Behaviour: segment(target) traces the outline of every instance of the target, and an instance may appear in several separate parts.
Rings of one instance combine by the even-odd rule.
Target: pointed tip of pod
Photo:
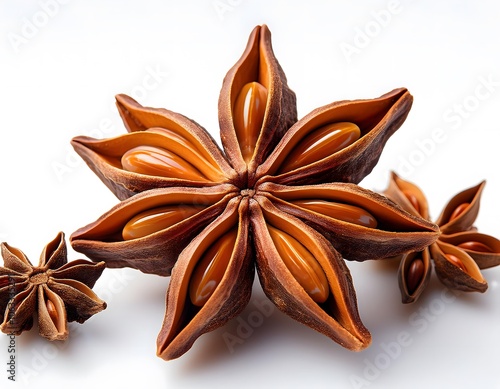
[[[472,187],[470,187],[456,194],[449,200],[436,221],[436,223],[440,228],[443,233],[448,234],[469,230],[473,225],[478,215],[482,193],[486,183],[485,179],[478,184]]]
[[[359,342],[355,344],[353,348],[350,348],[350,351],[358,352],[362,351],[366,349],[370,346],[372,342],[372,338],[371,334],[367,331],[363,336],[362,338],[357,338]]]
[[[417,301],[420,296],[426,288],[430,280],[432,269],[431,259],[428,247],[427,248],[419,252],[413,252],[405,254],[402,256],[398,272],[398,282],[401,295],[402,304],[409,304]]]
[[[123,118],[123,114],[128,113],[128,110],[132,108],[142,108],[141,104],[131,97],[125,94],[118,94],[116,95],[115,96],[115,103],[120,114]]]
[[[225,77],[219,97],[219,120],[222,144],[227,156],[235,170],[242,177],[249,172],[253,172],[271,152],[283,135],[297,119],[295,94],[288,87],[286,77],[273,52],[270,31],[266,25],[255,26],[250,35],[246,47],[242,55],[228,72]],[[246,116],[241,113],[246,111],[237,108],[245,105],[236,103],[244,100],[241,95],[242,90],[250,83],[257,83],[265,89],[265,103],[263,98],[257,99],[258,103],[251,99],[245,99],[249,102],[253,101],[252,107],[261,109],[245,110],[254,114]],[[250,122],[250,126],[243,126],[239,124]]]
[[[136,100],[129,96],[125,94],[120,94],[122,93],[115,95],[115,99],[117,104],[124,105],[140,105]]]
[[[257,171],[258,178],[268,175],[274,176],[273,181],[282,184],[314,184],[324,182],[348,182],[357,183],[370,173],[378,161],[387,141],[404,122],[411,108],[413,99],[411,95],[406,88],[397,88],[379,97],[371,99],[349,100],[337,101],[315,109],[294,123],[286,132],[267,160],[260,165]],[[354,124],[359,128],[361,136],[353,142],[328,155],[322,155],[316,160],[310,161],[302,166],[295,166],[292,171],[281,170],[281,166],[296,146],[328,125],[346,122]]]
[[[250,38],[253,37],[254,34],[258,34],[262,33],[265,34],[269,34],[271,33],[269,27],[265,24],[259,24],[261,25],[256,25],[252,30],[250,34]]]
[[[323,334],[342,346],[353,351],[364,350],[371,342],[371,335],[362,322],[358,312],[356,295],[349,271],[340,255],[323,236],[299,220],[278,209],[267,199],[263,197],[254,198],[251,204],[251,218],[256,244],[256,267],[261,285],[265,293],[278,309],[294,319]],[[310,292],[320,287],[319,283],[303,277],[306,273],[319,275],[322,271],[326,277],[327,287],[329,291],[326,301],[318,302]],[[286,238],[292,250],[283,250],[273,237],[270,227],[279,229],[294,239]],[[290,263],[291,258],[302,251],[301,244],[311,256],[299,255],[304,262],[303,270],[298,273]]]
[[[483,293],[487,290],[488,285],[482,274],[480,269],[472,257],[460,248],[448,243],[439,241],[431,247],[431,252],[434,263],[434,268],[439,279],[444,285],[451,289],[459,290],[467,292],[478,292]]]
[[[86,143],[89,139],[89,137],[85,136],[76,136],[71,139],[70,143],[77,153],[79,153],[79,150],[86,145]]]
[[[131,97],[125,94],[116,94],[115,97],[115,103],[118,110],[120,116],[128,132],[132,132],[139,131],[147,129],[134,112],[141,110],[144,110],[144,108],[141,104]]]

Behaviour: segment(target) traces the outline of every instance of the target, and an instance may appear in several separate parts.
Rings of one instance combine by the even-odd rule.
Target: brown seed
[[[451,214],[449,220],[450,221],[454,220],[456,218],[462,214],[470,204],[471,203],[463,203],[461,204],[455,208],[455,209]]]
[[[268,226],[269,231],[274,244],[284,263],[297,281],[305,290],[313,300],[319,303],[325,302],[329,294],[329,285],[325,274],[318,262],[306,247],[301,244],[300,242],[290,235],[272,226]]]
[[[302,200],[292,201],[292,203],[299,206],[324,215],[340,220],[351,223],[370,228],[377,228],[377,221],[374,216],[364,209],[353,205],[313,199],[315,200]]]
[[[450,263],[451,263],[460,269],[465,272],[467,272],[467,270],[464,264],[456,255],[447,253],[446,252],[445,256]]]
[[[495,251],[485,244],[481,242],[475,241],[469,241],[458,244],[458,248],[459,247],[466,250],[474,251],[488,253],[494,253]]]
[[[147,130],[145,130],[149,133],[153,133],[160,134],[168,138],[172,142],[169,146],[170,151],[175,152],[173,153],[179,154],[183,153],[187,149],[193,152],[197,152],[196,147],[188,140],[183,136],[176,132],[170,129],[159,127],[154,127]]]
[[[142,212],[135,216],[127,222],[123,229],[122,234],[123,239],[127,240],[140,238],[170,227],[200,211],[203,208],[198,206],[178,205],[172,205],[156,208]]]
[[[411,263],[408,269],[406,277],[406,282],[408,291],[410,295],[413,294],[420,284],[423,278],[425,272],[425,268],[424,263],[422,259],[417,256]]]
[[[420,205],[417,198],[415,194],[414,194],[409,190],[403,190],[402,192],[404,195],[409,201],[413,207],[417,212],[419,214],[421,213],[420,206]]]
[[[242,154],[243,158],[246,162],[250,161],[253,155],[258,138],[260,134],[265,114],[268,93],[266,88],[258,82],[250,82],[243,86],[236,100],[233,111],[235,131]]]
[[[315,130],[306,135],[287,157],[280,168],[280,172],[283,173],[308,165],[331,155],[349,146],[355,142],[360,138],[361,133],[359,128],[356,124],[347,122],[340,122],[326,125]]]
[[[191,164],[207,178],[217,182],[219,180],[224,176],[217,165],[206,152],[199,143],[195,143],[173,130],[159,127],[153,127],[144,132],[159,134],[168,139],[168,150],[177,155],[182,155],[186,162]]]
[[[237,234],[237,230],[232,230],[226,233],[215,242],[210,247],[203,255],[197,265],[192,275],[190,282],[189,290],[191,302],[197,306],[203,306],[208,300],[222,280],[230,259],[235,245]]]
[[[52,321],[57,328],[58,320],[58,315],[57,310],[55,306],[52,302],[51,300],[47,299],[45,303],[46,303],[46,307],[49,315]]]
[[[122,157],[121,161],[123,169],[132,172],[148,175],[183,179],[195,181],[207,181],[207,179],[198,169],[178,155],[168,150],[159,147],[151,146],[138,146],[126,152]]]

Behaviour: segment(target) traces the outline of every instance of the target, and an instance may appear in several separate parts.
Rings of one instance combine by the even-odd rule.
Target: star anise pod
[[[480,270],[500,265],[500,241],[492,236],[477,232],[473,225],[478,215],[481,195],[485,185],[485,180],[476,186],[467,189],[453,196],[442,211],[436,222],[440,229],[441,234],[437,241],[419,252],[406,253],[398,258],[401,260],[398,272],[398,277],[403,303],[410,303],[417,300],[427,285],[432,271],[432,260],[437,275],[441,282],[448,288],[468,292],[485,292],[487,288],[487,283]],[[390,198],[410,213],[430,220],[427,200],[420,188],[392,173],[389,185],[385,193]]]
[[[53,241],[47,244],[41,254],[38,266],[33,266],[29,260],[21,250],[10,246],[6,243],[1,243],[1,251],[4,262],[4,267],[0,267],[0,312],[4,313],[0,329],[3,333],[19,335],[24,331],[31,329],[37,315],[40,335],[50,340],[65,340],[68,336],[68,322],[76,321],[82,323],[95,314],[106,308],[106,303],[100,299],[91,289],[104,270],[105,266],[104,262],[96,263],[83,259],[67,262],[67,250],[64,235],[61,231]]]
[[[349,271],[338,251],[352,260],[376,259],[423,248],[437,239],[437,226],[402,210],[384,197],[355,185],[375,167],[387,138],[405,121],[413,99],[406,89],[398,89],[372,100],[341,101],[318,108],[297,122],[295,94],[287,87],[286,78],[272,51],[270,32],[266,26],[259,26],[252,32],[244,54],[225,77],[219,101],[219,119],[224,153],[205,130],[192,120],[165,109],[146,108],[124,95],[117,96],[117,105],[129,133],[106,141],[77,136],[72,145],[105,184],[123,201],[93,223],[75,232],[71,239],[73,247],[95,260],[104,260],[109,267],[132,267],[147,273],[172,276],[166,298],[166,314],[158,339],[158,356],[172,360],[187,351],[201,334],[219,327],[242,311],[249,300],[256,266],[261,284],[266,294],[278,308],[293,318],[325,334],[348,349],[361,350],[371,342],[371,336],[360,320],[354,289]]]

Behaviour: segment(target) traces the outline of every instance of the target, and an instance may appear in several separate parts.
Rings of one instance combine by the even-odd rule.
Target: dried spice
[[[406,212],[382,196],[356,186],[376,164],[387,140],[403,123],[411,107],[412,97],[406,89],[398,89],[372,100],[341,101],[319,108],[297,121],[295,94],[288,88],[285,76],[272,51],[270,32],[266,26],[257,26],[251,34],[245,52],[224,79],[219,101],[219,119],[223,152],[205,129],[186,117],[165,109],[146,108],[127,96],[117,95],[117,106],[129,133],[110,139],[100,140],[79,136],[71,142],[75,149],[106,185],[123,201],[93,223],[76,231],[71,238],[72,247],[96,261],[105,261],[108,267],[132,267],[147,273],[172,276],[166,298],[166,313],[157,343],[157,354],[164,359],[177,358],[188,350],[199,336],[220,326],[241,312],[249,300],[256,267],[263,290],[278,308],[293,318],[321,332],[348,349],[361,350],[369,345],[372,338],[359,317],[355,292],[349,271],[340,254],[351,260],[375,259],[422,249],[435,241],[439,232],[434,224]]]
[[[449,288],[469,292],[485,292],[487,288],[487,283],[479,270],[500,265],[500,241],[494,237],[477,232],[473,225],[478,215],[481,195],[485,185],[484,181],[477,185],[465,190],[452,197],[443,210],[436,222],[441,232],[439,239],[428,247],[421,251],[408,253],[397,258],[401,260],[399,268],[398,277],[403,303],[410,303],[418,299],[428,283],[432,269],[431,260],[433,261],[436,273],[441,282]],[[385,194],[410,213],[430,220],[427,200],[420,188],[392,173],[391,180]]]
[[[4,267],[0,267],[0,311],[4,313],[3,321],[0,326],[0,330],[5,333],[19,335],[24,331],[30,330],[33,324],[33,320],[37,315],[40,335],[50,340],[65,340],[68,336],[68,322],[76,321],[82,323],[95,314],[106,308],[106,303],[100,299],[91,289],[104,270],[105,266],[104,262],[96,263],[85,260],[78,260],[67,262],[67,250],[64,235],[61,231],[52,242],[47,244],[41,254],[38,266],[33,266],[29,260],[21,250],[10,246],[6,243],[1,243],[1,251],[4,262]]]

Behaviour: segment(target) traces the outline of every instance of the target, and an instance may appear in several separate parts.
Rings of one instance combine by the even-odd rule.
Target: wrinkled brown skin
[[[297,219],[275,208],[267,198],[257,196],[250,201],[251,220],[255,235],[257,260],[256,262],[259,278],[264,291],[279,309],[294,319],[315,329],[345,347],[353,351],[359,351],[367,347],[371,342],[371,335],[362,323],[358,312],[356,299],[351,277],[348,269],[340,256],[324,237],[313,229],[302,223]],[[286,267],[272,243],[266,224],[263,211],[273,214],[306,233],[315,243],[315,256],[327,276],[330,289],[329,299],[321,305],[315,302],[298,283]],[[308,244],[303,240],[301,244]]]
[[[172,276],[168,291],[165,317],[157,342],[158,356],[168,360],[178,357],[188,350],[199,336],[222,325],[242,310],[248,301],[256,263],[260,280],[265,292],[278,307],[293,318],[324,334],[350,350],[358,351],[370,345],[371,336],[360,320],[352,279],[342,257],[346,252],[352,259],[362,260],[389,255],[399,255],[432,243],[438,237],[437,226],[403,211],[385,198],[350,184],[344,186],[330,183],[337,181],[357,183],[374,167],[387,140],[404,121],[411,107],[412,97],[405,88],[398,89],[375,99],[336,102],[317,109],[297,122],[295,94],[287,87],[285,74],[273,54],[269,29],[265,26],[257,26],[251,34],[245,52],[224,79],[219,101],[219,119],[224,155],[202,127],[181,115],[162,109],[144,108],[127,96],[117,95],[117,106],[129,132],[141,132],[153,127],[174,127],[195,141],[209,155],[223,175],[223,180],[202,185],[198,182],[128,173],[110,163],[110,148],[106,141],[98,141],[80,137],[74,140],[75,148],[100,177],[120,199],[134,195],[93,223],[72,235],[72,246],[95,260],[103,259],[111,266],[130,266],[146,272]],[[130,215],[145,208],[139,205],[145,199],[174,191],[186,193],[183,204],[205,203],[209,193],[216,192],[221,196],[206,209],[176,225],[142,238],[124,242],[111,238],[107,228],[114,225],[115,215]],[[325,303],[319,304],[312,299],[287,268],[270,237],[266,222],[269,218],[278,223],[275,227],[291,229],[304,241],[326,275],[331,294]],[[280,164],[300,141],[319,126],[336,121],[350,121],[360,126],[362,135],[358,141],[326,158],[279,175]],[[187,293],[190,278],[203,250],[230,227],[237,227],[240,234],[232,256],[221,282],[202,309],[194,308]],[[297,198],[310,198],[322,184],[327,190],[343,192],[345,196],[357,198],[360,206],[369,208],[380,220],[380,229],[364,229],[288,204],[287,192],[304,191]],[[253,155],[247,164],[243,158],[234,127],[233,107],[241,89],[247,82],[257,82],[265,86],[268,92],[265,114]],[[123,225],[127,218],[123,217],[117,225]],[[338,253],[335,247],[346,251]]]
[[[461,249],[472,257],[479,267],[480,269],[484,269],[494,267],[500,265],[500,240],[497,239],[491,236],[473,231],[465,231],[452,234],[442,235],[440,239],[443,242],[457,246],[461,243],[469,241],[475,241],[484,243],[494,251],[492,252],[482,252],[465,249]]]
[[[424,273],[417,288],[412,293],[407,286],[407,274],[412,261],[417,254],[414,252],[403,255],[400,264],[398,271],[398,282],[401,293],[402,303],[407,304],[415,302],[423,292],[429,283],[432,271],[431,258],[428,246],[421,252],[421,258],[424,264]]]
[[[416,216],[424,218],[426,220],[430,220],[428,205],[426,197],[419,187],[412,183],[401,179],[396,173],[392,172],[389,182],[388,187],[384,192],[386,196],[400,206],[406,211]],[[404,194],[403,191],[407,191],[413,194],[416,198],[419,204],[419,211],[416,210],[408,199]]]
[[[479,184],[460,192],[451,198],[436,221],[441,233],[437,241],[424,250],[425,254],[429,253],[434,263],[434,268],[440,281],[449,288],[469,292],[486,292],[487,284],[479,270],[500,265],[500,241],[494,237],[476,232],[473,226],[479,212],[480,198],[485,185],[485,180]],[[404,190],[411,192],[418,200],[422,215],[429,219],[427,200],[420,188],[392,173],[389,185],[384,193],[409,212],[418,215],[418,213],[403,193]],[[412,295],[409,294],[403,269],[409,266],[402,262],[398,276],[403,303],[409,303],[415,301],[425,288],[426,280],[430,275],[431,267],[426,267],[424,278],[422,283]],[[481,252],[458,248],[459,243],[475,241],[486,244],[493,252]],[[467,273],[448,260],[444,254],[444,249],[458,257],[466,267]],[[457,207],[465,202],[470,204],[458,217],[450,221],[450,216]],[[408,255],[402,257],[404,262]]]
[[[271,34],[267,26],[258,26],[251,33],[246,49],[241,57],[225,76],[219,99],[219,123],[221,131],[221,138],[223,147],[229,161],[240,177],[240,184],[248,180],[250,186],[254,180],[253,176],[247,178],[247,175],[253,175],[257,168],[268,156],[282,137],[297,120],[296,97],[294,92],[288,87],[286,77],[272,50],[271,39]],[[256,80],[268,89],[268,100],[262,130],[255,149],[254,155],[247,166],[242,156],[234,127],[233,116],[233,108],[239,92],[245,84]]]
[[[407,252],[408,250],[419,251],[426,247],[435,241],[439,235],[437,228],[434,224],[406,212],[383,196],[349,183],[338,183],[309,186],[287,186],[265,183],[258,188],[266,192],[278,208],[301,219],[328,238],[335,248],[348,260],[361,261],[385,258]],[[334,219],[324,215],[309,211],[287,202],[287,200],[299,199],[307,196],[311,198],[318,198],[356,205],[367,210],[377,218],[379,225],[376,229],[364,227]]]
[[[33,266],[26,256],[18,249],[2,243],[1,250],[5,266],[0,268],[0,311],[4,312],[3,321],[0,325],[0,330],[5,333],[19,335],[23,332],[31,329],[34,317],[38,315],[39,334],[49,340],[65,340],[69,334],[67,323],[74,321],[82,323],[95,314],[106,308],[106,303],[100,299],[91,289],[104,270],[105,266],[104,262],[95,263],[84,260],[76,260],[68,263],[66,246],[63,233],[59,233],[54,240],[45,247],[41,254],[38,266]],[[46,298],[52,302],[57,313],[57,322],[55,326],[50,316],[46,304]],[[46,282],[36,283],[31,279],[37,275],[47,277]],[[12,303],[16,310],[9,309],[12,292],[14,296]]]
[[[211,331],[223,325],[242,311],[249,302],[255,272],[253,264],[253,255],[249,237],[248,208],[248,199],[239,202],[235,198],[229,202],[225,211],[189,244],[179,257],[172,274],[166,298],[166,311],[164,321],[157,340],[157,355],[166,360],[177,358],[189,350],[197,338],[204,333]],[[193,315],[193,306],[189,303],[188,289],[187,285],[194,267],[192,258],[201,255],[204,242],[213,235],[218,236],[213,232],[220,228],[224,231],[236,224],[238,225],[238,239],[224,276],[214,293],[200,310]]]
[[[123,200],[143,191],[156,188],[179,187],[202,187],[221,184],[221,182],[199,182],[165,177],[149,176],[127,171],[109,162],[109,155],[116,157],[116,148],[110,148],[110,141],[104,140],[99,140],[84,136],[74,137],[71,143],[75,150],[84,160],[90,168],[119,199]],[[123,95],[116,95],[118,109],[126,127],[129,132],[136,132],[155,127],[169,128],[187,132],[203,147],[216,163],[228,182],[236,181],[236,172],[230,167],[217,144],[207,131],[195,122],[177,113],[164,109],[144,107],[130,97]]]
[[[258,179],[266,175],[274,175],[290,149],[300,142],[300,134],[306,130],[313,128],[318,128],[328,123],[343,122],[351,122],[357,124],[360,128],[362,137],[352,145],[318,162],[265,180],[280,184],[289,185],[317,184],[327,182],[345,182],[358,183],[371,171],[378,161],[384,146],[389,138],[402,124],[406,118],[411,108],[413,98],[406,89],[401,88],[392,91],[376,99],[347,101],[336,102],[314,110],[292,126],[269,157],[257,170],[256,175]]]
[[[145,273],[168,276],[178,257],[187,244],[220,214],[226,206],[228,199],[233,198],[235,189],[232,185],[225,184],[214,187],[202,188],[169,188],[146,191],[119,203],[96,221],[74,232],[69,239],[74,249],[84,253],[95,261],[105,261],[108,268],[117,268],[128,267],[140,270]],[[198,198],[194,203],[198,205],[208,204],[207,207],[191,217],[169,228],[141,238],[124,241],[121,236],[122,228],[132,217],[141,212],[159,206],[172,204],[172,198],[192,201]]]
[[[488,287],[487,283],[482,276],[480,270],[474,260],[463,251],[445,243],[439,242],[431,246],[431,254],[434,261],[436,273],[441,282],[448,288],[467,292],[477,292],[484,293]],[[467,268],[467,273],[460,269],[445,258],[443,250],[444,246],[452,253],[459,257]]]

